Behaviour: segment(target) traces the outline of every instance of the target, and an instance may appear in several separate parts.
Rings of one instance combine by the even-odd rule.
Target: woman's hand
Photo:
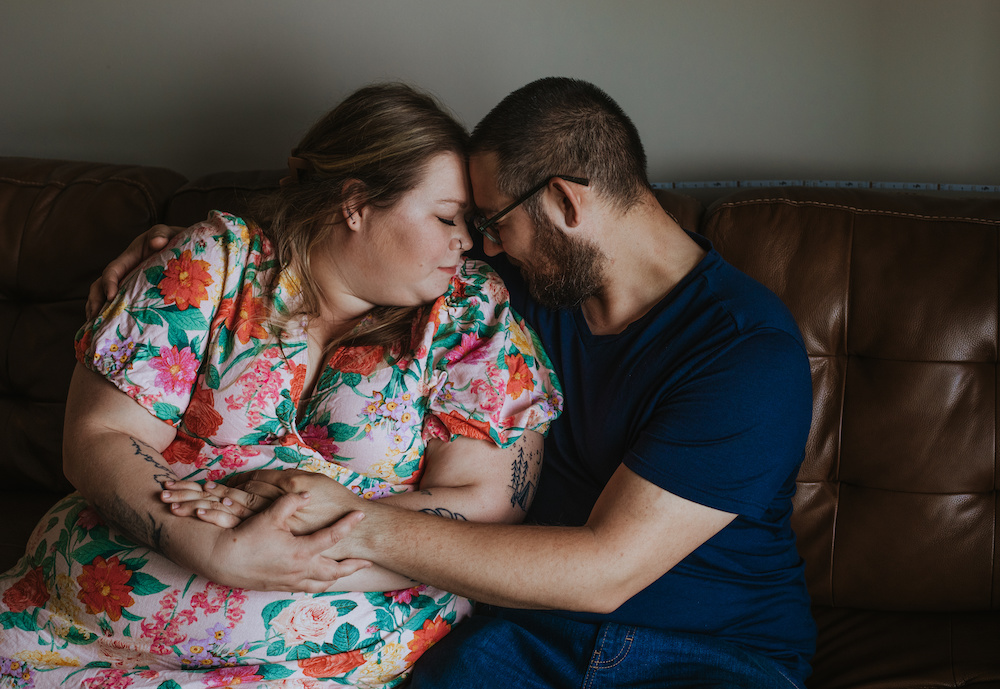
[[[324,556],[323,552],[335,545],[364,517],[361,513],[353,512],[331,526],[303,536],[295,536],[287,526],[293,514],[308,507],[310,497],[299,494],[288,493],[275,501],[270,508],[247,519],[234,528],[221,531],[212,546],[209,570],[201,573],[222,585],[249,589],[316,593],[328,590],[340,579],[371,566],[369,561],[351,559],[337,561]]]
[[[354,509],[363,509],[364,500],[325,475],[298,470],[284,470],[259,470],[235,477],[229,486],[210,482],[203,485],[193,481],[178,481],[167,483],[160,497],[163,502],[170,504],[172,513],[179,516],[191,516],[227,529],[236,527],[244,520],[266,509],[280,497],[292,493],[309,495],[312,499],[288,517],[287,523],[292,535],[310,534],[335,522],[337,518]]]

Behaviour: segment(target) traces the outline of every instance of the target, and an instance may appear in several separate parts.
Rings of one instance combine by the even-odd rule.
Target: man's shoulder
[[[721,255],[713,251],[701,268],[693,286],[704,303],[705,308],[715,308],[719,317],[727,320],[733,329],[733,335],[740,339],[756,336],[765,333],[781,333],[789,337],[804,351],[804,346],[798,325],[784,302],[772,291],[760,282],[728,263]]]

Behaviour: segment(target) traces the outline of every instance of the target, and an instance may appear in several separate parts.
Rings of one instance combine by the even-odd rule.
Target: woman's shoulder
[[[509,301],[509,295],[502,279],[490,265],[480,260],[466,259],[459,267],[448,291],[442,298],[445,308],[460,309],[467,307],[479,307],[485,303],[506,306]]]
[[[174,249],[188,248],[199,253],[213,253],[220,252],[227,255],[254,254],[262,254],[269,257],[273,252],[270,241],[256,224],[247,222],[238,216],[213,209],[206,219],[178,233],[171,242]]]

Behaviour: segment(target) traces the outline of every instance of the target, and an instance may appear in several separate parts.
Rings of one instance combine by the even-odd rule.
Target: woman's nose
[[[456,224],[456,233],[449,245],[452,250],[461,251],[466,251],[472,248],[472,239],[467,229],[461,224]]]

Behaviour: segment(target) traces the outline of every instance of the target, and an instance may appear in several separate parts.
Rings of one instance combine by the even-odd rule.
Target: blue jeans
[[[503,609],[475,615],[462,623],[421,657],[415,666],[411,689],[464,689],[468,687],[510,689],[594,689],[622,688],[803,689],[803,682],[789,677],[788,670],[776,661],[709,636],[663,632],[659,630],[610,623],[594,624],[579,622],[544,612]]]

